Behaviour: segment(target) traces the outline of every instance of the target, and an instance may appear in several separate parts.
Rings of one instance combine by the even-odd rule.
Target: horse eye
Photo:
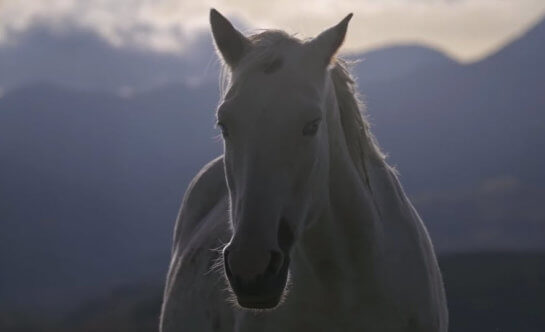
[[[219,122],[216,125],[220,130],[222,134],[223,137],[227,137],[228,136],[228,132],[226,127],[223,123]]]
[[[314,136],[317,132],[319,128],[319,125],[321,121],[321,119],[317,119],[307,123],[303,129],[303,135],[306,136]]]

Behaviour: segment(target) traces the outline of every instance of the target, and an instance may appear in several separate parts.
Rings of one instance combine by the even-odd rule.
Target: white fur
[[[449,323],[442,280],[430,239],[423,223],[402,189],[395,172],[386,162],[371,133],[356,94],[356,87],[344,62],[333,59],[330,66],[320,71],[316,62],[301,60],[311,56],[305,48],[309,44],[277,31],[265,31],[249,38],[254,48],[226,75],[228,90],[223,95],[222,105],[231,101],[230,116],[236,118],[237,137],[225,147],[236,184],[227,184],[223,156],[206,165],[187,189],[175,230],[173,252],[165,290],[161,319],[161,332],[198,331],[283,331],[414,331],[445,332]],[[258,238],[251,245],[274,245],[274,221],[262,222],[268,216],[291,208],[297,211],[290,215],[290,225],[296,233],[296,241],[291,253],[290,275],[291,284],[282,304],[277,309],[260,312],[239,308],[228,301],[232,296],[224,277],[219,248],[239,237]],[[324,118],[319,133],[313,142],[292,137],[300,106],[296,100],[308,100],[316,90],[321,93],[316,99]],[[305,164],[308,155],[321,160],[316,167],[311,161],[308,178],[314,181],[299,192],[284,192],[283,177],[289,178],[291,170]],[[267,202],[252,200],[264,207],[253,215],[254,225],[246,226],[243,216],[246,202],[239,197],[247,191],[259,196],[267,194]],[[262,75],[260,64],[280,56],[285,62],[277,74]],[[256,163],[249,155],[264,158],[267,162]],[[314,151],[313,156],[304,151],[305,145]],[[256,110],[256,105],[266,105],[264,110]],[[252,174],[259,174],[259,186]],[[245,234],[250,229],[261,231]],[[237,194],[231,191],[237,185]]]

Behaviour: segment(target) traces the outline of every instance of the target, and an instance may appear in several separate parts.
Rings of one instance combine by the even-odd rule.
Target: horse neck
[[[346,274],[351,276],[376,270],[377,261],[374,257],[380,252],[379,241],[381,230],[379,214],[368,182],[361,174],[362,165],[352,158],[350,148],[347,143],[341,120],[340,108],[336,97],[333,82],[329,78],[326,99],[328,133],[329,137],[330,170],[329,201],[324,208],[320,217],[313,226],[306,231],[301,242],[301,257],[315,276],[344,279],[341,275]],[[317,271],[322,266],[327,266],[327,270],[338,272],[325,274]],[[332,279],[323,282],[334,282]]]
[[[432,307],[444,306],[444,290],[431,243],[418,215],[404,193],[395,173],[378,154],[353,158],[352,140],[342,125],[342,110],[332,86],[327,94],[327,121],[329,137],[330,169],[329,198],[320,218],[305,231],[292,255],[293,262],[292,274],[295,285],[293,289],[307,306],[316,303],[318,309],[325,298],[324,311],[331,316],[344,316],[354,311],[361,320],[361,313],[367,313],[370,320],[380,317],[385,320],[391,318],[392,308],[397,308],[402,294],[404,303],[423,303],[433,297]],[[360,131],[359,144],[364,144],[371,134]],[[414,302],[414,289],[418,289],[421,302]]]
[[[383,275],[393,267],[388,265],[391,261],[420,262],[422,256],[426,256],[425,261],[428,266],[435,264],[430,240],[420,218],[402,189],[395,172],[384,160],[370,140],[371,134],[363,130],[347,129],[343,120],[344,112],[355,112],[356,109],[342,109],[344,100],[339,104],[333,82],[329,79],[326,99],[330,162],[329,187],[329,198],[318,221],[306,231],[301,242],[302,259],[313,269],[326,265],[331,269],[336,267],[339,272],[354,279],[369,278],[378,284],[377,276]],[[355,159],[354,151],[360,151],[359,157]],[[370,155],[363,155],[367,150]],[[349,144],[360,144],[355,147]],[[352,134],[345,131],[352,130]],[[401,252],[399,246],[404,248]]]

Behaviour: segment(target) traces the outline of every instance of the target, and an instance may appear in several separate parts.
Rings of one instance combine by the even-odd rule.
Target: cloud
[[[55,32],[45,26],[37,25],[16,33],[16,41],[0,46],[0,86],[7,91],[17,87],[38,82],[48,82],[77,89],[117,91],[120,95],[128,97],[136,91],[146,90],[175,82],[190,84],[210,82],[216,82],[219,63],[213,51],[211,36],[203,30],[191,45],[192,52],[181,54],[169,52],[158,52],[145,47],[116,47],[93,31],[87,29],[72,27],[69,31]]]
[[[388,44],[414,42],[424,43],[444,50],[458,59],[467,60],[477,59],[493,51],[522,32],[545,13],[545,2],[541,0],[370,0],[303,0],[294,2],[290,0],[278,0],[273,3],[249,0],[228,0],[189,1],[171,0],[36,0],[32,1],[4,0],[0,2],[0,39],[7,43],[19,32],[39,23],[44,23],[60,31],[75,26],[92,30],[114,45],[150,48],[164,52],[188,52],[198,30],[207,29],[208,8],[215,7],[228,16],[243,22],[243,26],[258,28],[280,28],[306,36],[312,36],[336,22],[349,12],[356,13],[344,48],[348,51],[360,51]]]

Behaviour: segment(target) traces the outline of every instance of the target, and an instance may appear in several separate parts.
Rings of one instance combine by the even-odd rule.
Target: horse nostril
[[[277,274],[280,270],[283,264],[283,262],[284,258],[282,253],[280,252],[275,251],[271,251],[269,264],[266,271],[266,274],[273,275]]]
[[[251,255],[257,252],[247,250],[243,251],[231,250],[231,247],[226,247],[223,252],[224,272],[231,282],[242,284],[242,280],[249,281],[256,281],[277,275],[281,270],[284,263],[284,254],[280,251],[263,251],[260,255]]]

